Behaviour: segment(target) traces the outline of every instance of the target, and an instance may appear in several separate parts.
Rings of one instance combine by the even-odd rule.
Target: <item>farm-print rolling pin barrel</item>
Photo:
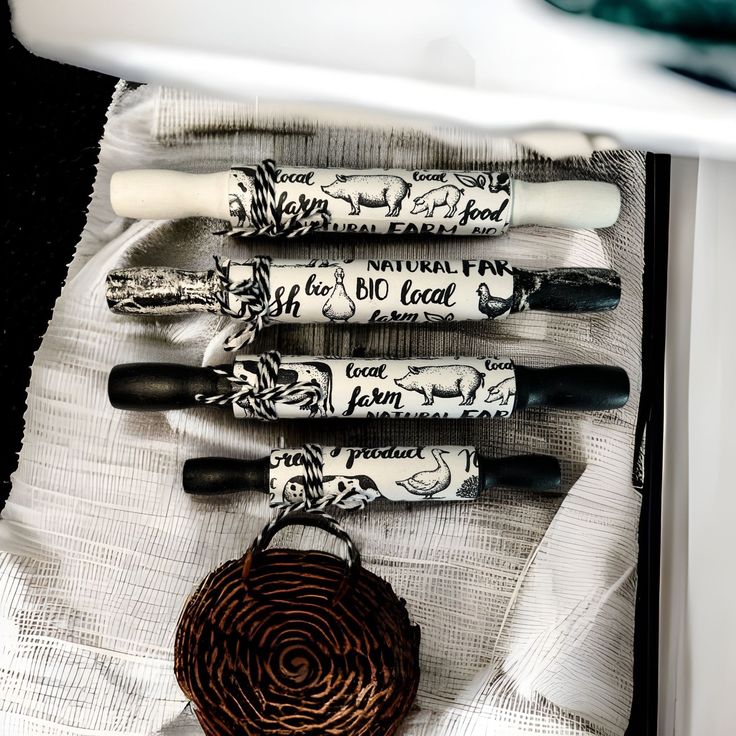
[[[173,219],[194,216],[204,216],[231,221],[231,234],[300,236],[312,231],[341,233],[462,235],[491,236],[504,234],[509,226],[536,225],[570,228],[604,228],[616,222],[620,208],[620,192],[614,184],[594,181],[562,181],[537,184],[514,179],[505,173],[484,171],[373,169],[324,169],[305,167],[277,167],[272,160],[253,166],[236,166],[227,171],[203,175],[164,170],[127,170],[112,175],[110,195],[113,209],[119,216],[146,219]]]
[[[603,365],[569,365],[546,368],[532,368],[516,365],[511,359],[494,357],[418,358],[389,359],[375,358],[331,358],[300,356],[280,356],[276,351],[257,356],[239,356],[232,366],[198,367],[161,363],[137,363],[114,366],[109,377],[108,392],[112,405],[119,409],[150,411],[177,409],[205,405],[229,407],[237,418],[272,420],[288,418],[471,418],[506,417],[529,406],[581,410],[608,410],[622,407],[629,398],[629,378],[622,368]]]
[[[183,693],[192,701],[193,710],[206,736],[325,736],[329,734],[352,736],[394,735],[415,699],[419,680],[419,627],[411,624],[405,602],[396,596],[389,583],[362,567],[358,550],[336,520],[317,511],[283,514],[265,528],[242,559],[226,561],[203,580],[184,606],[175,636],[174,673]],[[290,524],[317,526],[341,540],[345,550],[342,558],[320,551],[268,548],[276,532]]]
[[[526,489],[539,492],[558,493],[561,480],[559,462],[553,457],[544,455],[492,458],[481,455],[472,447],[450,446],[424,447],[324,447],[309,444],[301,448],[273,450],[269,457],[250,460],[211,457],[186,460],[183,471],[183,487],[186,492],[205,495],[248,491],[268,493],[271,506],[281,508],[321,508],[332,505],[345,509],[359,509],[379,498],[400,502],[475,500],[481,492],[500,486]]]
[[[620,278],[614,270],[591,268],[567,268],[535,271],[512,267],[505,260],[432,260],[410,261],[382,259],[346,261],[315,260],[308,262],[274,261],[264,256],[241,263],[216,261],[214,270],[196,273],[169,268],[135,268],[115,270],[108,273],[106,295],[109,308],[119,314],[160,315],[194,312],[222,313],[244,321],[243,329],[228,337],[226,349],[239,349],[268,323],[374,323],[397,322],[405,323],[494,320],[528,309],[561,312],[603,311],[615,308],[621,296]]]

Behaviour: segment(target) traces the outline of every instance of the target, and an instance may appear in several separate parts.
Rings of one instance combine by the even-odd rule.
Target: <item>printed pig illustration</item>
[[[414,198],[414,204],[411,214],[419,214],[426,211],[425,217],[432,217],[436,207],[448,206],[448,210],[444,217],[452,217],[456,214],[457,204],[465,190],[449,184],[429,191],[418,197]]]
[[[511,397],[516,394],[514,377],[510,377],[489,388],[487,398],[485,399],[485,403],[491,403],[500,402],[499,405],[503,406],[507,405]]]
[[[386,217],[394,217],[400,215],[402,201],[409,193],[411,184],[397,176],[380,174],[350,175],[337,174],[334,182],[320,188],[327,194],[336,199],[342,199],[350,203],[351,207],[350,215],[360,215],[360,205],[373,208],[385,206],[389,208]]]
[[[423,405],[433,405],[434,397],[443,398],[463,397],[459,405],[468,405],[473,403],[478,388],[483,385],[485,376],[473,367],[464,365],[444,365],[421,367],[409,366],[407,375],[395,380],[395,384],[408,391],[415,391],[423,394],[425,398]]]

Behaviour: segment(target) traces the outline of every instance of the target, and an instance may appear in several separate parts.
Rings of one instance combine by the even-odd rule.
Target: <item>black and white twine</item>
[[[324,462],[322,448],[315,444],[304,444],[301,449],[301,461],[304,479],[304,500],[296,503],[284,501],[277,507],[295,510],[320,510],[330,506],[346,509],[355,510],[364,508],[371,499],[362,494],[359,489],[347,487],[343,490],[336,493],[328,493],[324,486]]]
[[[259,356],[255,386],[247,378],[237,376],[231,371],[221,368],[211,367],[213,372],[226,378],[231,384],[231,390],[211,396],[200,394],[195,395],[196,400],[205,404],[223,406],[237,404],[253,417],[266,421],[278,420],[276,405],[283,404],[315,407],[322,398],[322,389],[313,381],[302,381],[278,386],[277,381],[281,360],[280,352],[270,351]]]
[[[328,225],[331,219],[329,212],[310,213],[298,212],[284,218],[276,207],[276,181],[277,165],[272,159],[266,159],[262,163],[248,168],[253,170],[253,182],[250,213],[250,227],[235,227],[225,232],[229,235],[244,237],[264,235],[292,238],[305,235],[316,230],[322,230]],[[240,196],[235,192],[234,197]]]
[[[269,324],[270,288],[270,277],[271,259],[266,256],[257,256],[247,261],[245,265],[253,265],[253,274],[251,278],[237,281],[230,278],[230,260],[222,261],[215,255],[215,267],[214,272],[220,282],[221,288],[215,295],[222,313],[228,316],[245,321],[245,326],[227,337],[224,343],[224,350],[229,351],[238,350],[253,340],[259,331]],[[236,307],[231,306],[231,297],[235,297]]]

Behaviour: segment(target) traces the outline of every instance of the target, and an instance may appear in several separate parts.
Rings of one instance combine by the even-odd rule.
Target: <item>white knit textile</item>
[[[377,501],[361,513],[338,512],[371,571],[388,579],[422,629],[421,681],[417,705],[401,730],[403,736],[466,736],[486,734],[623,734],[632,696],[633,635],[639,496],[631,482],[641,371],[642,287],[644,222],[644,155],[634,152],[599,153],[590,159],[549,162],[511,143],[451,130],[345,129],[273,117],[259,121],[257,110],[168,90],[119,86],[109,114],[88,221],[32,372],[23,450],[0,528],[0,734],[27,736],[82,734],[193,734],[201,732],[173,676],[172,649],[179,611],[192,587],[217,564],[240,555],[271,515],[266,496],[245,494],[205,501],[183,494],[180,471],[185,458],[206,455],[262,457],[283,437],[286,444],[458,444],[478,446],[486,454],[545,452],[561,457],[568,494],[563,502],[518,492],[487,493],[474,503],[395,506]],[[632,381],[631,401],[621,411],[587,414],[534,410],[500,421],[358,421],[270,424],[238,422],[224,411],[201,409],[165,414],[120,412],[109,407],[106,378],[113,364],[136,361],[198,363],[224,320],[213,316],[143,319],[112,315],[105,306],[104,281],[107,270],[132,264],[209,269],[213,252],[238,259],[255,254],[335,258],[379,254],[394,258],[499,256],[526,267],[580,266],[613,267],[622,274],[623,297],[616,312],[593,315],[519,314],[499,324],[274,327],[259,337],[252,352],[276,347],[285,354],[347,355],[362,346],[372,355],[502,354],[536,366],[575,362],[613,363],[626,368]],[[108,202],[109,178],[115,170],[145,166],[212,172],[270,157],[281,163],[370,167],[493,167],[533,179],[598,178],[619,183],[624,199],[617,225],[598,232],[526,227],[499,238],[423,240],[329,236],[297,242],[232,242],[211,232],[222,224],[211,221],[133,222],[115,219]],[[320,532],[291,530],[282,535],[283,544],[324,546]],[[216,339],[207,355],[219,358]]]

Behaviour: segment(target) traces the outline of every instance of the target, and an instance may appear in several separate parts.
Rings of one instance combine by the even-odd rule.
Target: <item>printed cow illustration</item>
[[[411,214],[419,214],[425,211],[425,217],[429,218],[433,216],[435,208],[445,206],[449,207],[444,217],[453,217],[456,213],[458,203],[461,197],[464,193],[464,189],[448,184],[429,191],[422,195],[413,199],[414,203]]]
[[[360,205],[375,208],[384,206],[388,207],[387,217],[395,217],[400,214],[403,199],[409,195],[411,184],[398,176],[383,174],[369,174],[347,175],[337,174],[335,181],[330,184],[321,187],[322,191],[334,198],[344,200],[351,205],[350,215],[360,215]]]
[[[362,474],[353,476],[339,475],[325,475],[322,480],[323,497],[335,500],[339,499],[339,503],[342,508],[359,508],[380,496],[377,485],[371,477]],[[282,494],[284,503],[295,504],[304,502],[306,498],[306,479],[304,475],[297,475],[288,479],[283,488]]]
[[[485,403],[494,403],[499,402],[499,406],[506,406],[512,396],[516,395],[515,378],[512,376],[505,379],[499,383],[489,388],[487,398],[485,399]]]
[[[511,179],[508,173],[488,173],[489,179],[489,184],[488,188],[491,193],[498,193],[503,192],[510,195]]]
[[[421,367],[409,366],[407,374],[401,378],[395,379],[395,383],[403,389],[423,393],[425,400],[422,405],[433,405],[434,397],[443,398],[463,397],[459,405],[469,405],[473,403],[478,388],[484,384],[485,375],[473,367],[465,365],[442,365]]]
[[[291,384],[299,382],[310,382],[316,385],[321,389],[322,397],[318,403],[305,406],[309,411],[310,418],[329,416],[334,413],[334,406],[332,400],[332,372],[328,364],[320,361],[310,361],[302,363],[282,363],[277,378],[277,384]],[[257,376],[258,370],[258,362],[253,360],[246,360],[241,362],[241,367]]]

